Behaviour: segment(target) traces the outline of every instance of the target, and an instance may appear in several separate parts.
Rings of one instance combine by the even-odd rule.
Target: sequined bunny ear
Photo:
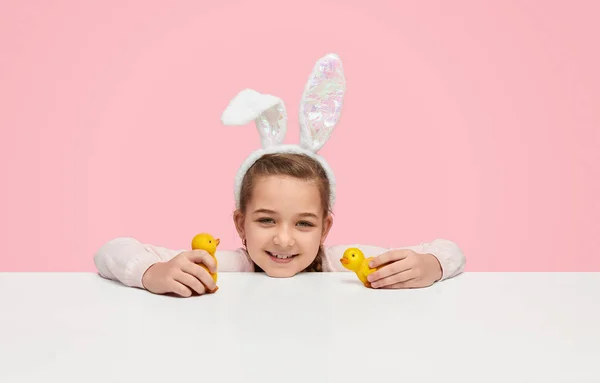
[[[230,102],[222,114],[221,120],[226,125],[245,125],[250,122],[254,121],[260,136],[262,147],[267,148],[279,145],[283,142],[287,128],[287,112],[283,101],[277,97],[266,94],[262,94],[252,89],[245,89],[237,94]]]
[[[300,134],[300,145],[316,153],[323,146],[330,136],[339,119],[346,88],[345,78],[341,60],[338,55],[332,53],[322,57],[317,61],[307,82],[301,100],[299,112]]]

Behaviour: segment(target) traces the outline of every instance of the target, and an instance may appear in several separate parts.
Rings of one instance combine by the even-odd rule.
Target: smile
[[[293,257],[297,256],[299,254],[285,254],[271,253],[273,252],[266,251],[266,252],[273,260],[281,262],[291,261]]]

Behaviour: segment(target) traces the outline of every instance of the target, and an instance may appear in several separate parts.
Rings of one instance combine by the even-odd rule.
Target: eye
[[[314,226],[311,222],[305,221],[300,221],[302,222],[297,223],[302,226],[306,226],[310,227]]]
[[[264,223],[270,223],[274,222],[273,219],[269,218],[262,218],[257,220],[259,221],[257,222]]]
[[[209,239],[209,243],[212,243],[211,239],[210,241]]]
[[[355,254],[352,254],[352,257],[355,257]]]

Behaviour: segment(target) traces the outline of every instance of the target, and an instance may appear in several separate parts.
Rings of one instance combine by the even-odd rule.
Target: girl
[[[219,271],[264,272],[271,277],[291,277],[300,272],[347,271],[339,261],[348,245],[323,247],[333,222],[331,213],[335,200],[335,179],[326,161],[316,153],[328,139],[338,119],[345,87],[341,63],[337,55],[329,54],[320,59],[315,66],[303,95],[300,112],[301,145],[282,145],[286,130],[286,116],[284,104],[280,99],[248,89],[241,92],[233,99],[221,118],[226,125],[242,125],[254,120],[260,133],[263,148],[252,153],[241,166],[236,177],[235,187],[236,209],[233,216],[234,223],[244,247],[233,251],[217,250],[216,256],[219,261]],[[173,250],[141,243],[133,238],[117,238],[106,243],[95,253],[94,260],[101,277],[119,281],[128,286],[142,288],[157,294],[174,293],[184,297],[213,291],[217,286],[209,273],[197,263],[202,263],[215,272],[215,262],[209,254],[201,250]],[[454,243],[448,240],[437,239],[428,243],[397,249],[386,249],[372,246],[352,245],[361,249],[366,257],[374,256],[371,267],[386,265],[368,277],[373,288],[413,288],[426,287],[462,273],[465,263],[464,255]]]

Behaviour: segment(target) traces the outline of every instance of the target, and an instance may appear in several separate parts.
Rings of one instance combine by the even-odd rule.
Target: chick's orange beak
[[[218,238],[217,238],[215,240],[217,247],[220,243],[220,239]]]
[[[349,262],[348,258],[344,257],[343,256],[340,260],[341,263],[345,265],[347,265]]]

